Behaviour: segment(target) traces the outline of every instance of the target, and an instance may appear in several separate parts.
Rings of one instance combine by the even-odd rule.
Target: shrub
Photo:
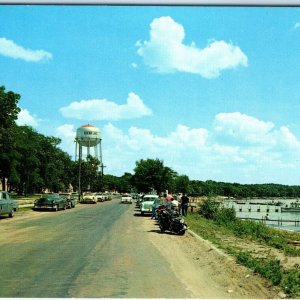
[[[207,200],[202,202],[201,201],[199,212],[200,216],[201,215],[205,218],[211,220],[215,220],[217,212],[219,208],[220,204],[221,203],[213,200]]]
[[[215,217],[215,221],[219,224],[222,224],[229,225],[237,220],[236,215],[235,209],[233,208],[227,208],[222,206],[221,205],[213,217]]]
[[[279,285],[282,279],[282,271],[280,265],[280,261],[275,259],[259,259],[253,258],[249,252],[246,252],[242,251],[238,254],[237,258],[237,262],[238,262],[250,268],[256,272],[260,274],[271,281],[273,285]]]
[[[291,294],[297,296],[299,296],[300,292],[300,270],[291,270],[289,271],[285,271],[284,273],[284,277],[282,281],[281,285],[284,289],[287,294]]]

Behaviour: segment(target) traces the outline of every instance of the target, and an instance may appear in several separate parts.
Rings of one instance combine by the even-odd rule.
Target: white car
[[[85,192],[83,195],[83,197],[80,202],[83,203],[91,203],[95,204],[97,203],[97,199],[95,194],[91,192]]]
[[[152,207],[154,203],[154,201],[156,201],[160,198],[158,197],[160,196],[156,195],[148,194],[150,195],[145,195],[141,200],[140,205],[140,209],[142,216],[145,213],[152,213]]]
[[[121,203],[130,203],[130,205],[133,201],[132,197],[130,195],[126,194],[122,194],[121,199]]]
[[[96,193],[95,195],[98,202],[103,202],[107,199],[105,199],[105,195],[101,193]]]

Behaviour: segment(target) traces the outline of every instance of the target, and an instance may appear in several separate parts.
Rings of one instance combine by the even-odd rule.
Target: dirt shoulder
[[[159,233],[159,229],[155,222],[149,218],[143,218],[143,226],[146,231],[150,232],[149,238],[155,246],[170,264],[175,274],[191,293],[196,298],[254,298],[258,299],[275,298],[279,298],[280,289],[270,286],[268,282],[260,276],[254,273],[250,270],[236,263],[231,257],[227,255],[207,241],[190,231],[183,236],[178,236],[165,233],[163,234]]]

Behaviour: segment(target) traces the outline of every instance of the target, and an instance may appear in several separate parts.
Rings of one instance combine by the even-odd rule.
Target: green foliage
[[[300,197],[300,186],[290,186],[278,184],[245,184],[231,183],[217,182],[210,180],[204,181],[194,180],[189,181],[189,188],[191,195],[198,196],[207,196],[211,194],[228,197],[242,198],[253,197],[288,197],[295,198]]]
[[[0,117],[0,127],[6,129],[7,129],[15,125],[15,121],[17,120],[18,114],[20,112],[20,108],[17,105],[20,98],[20,95],[15,93],[11,91],[6,92],[4,86],[0,86],[0,108],[1,112]]]
[[[201,215],[205,218],[211,220],[215,220],[217,216],[220,205],[220,202],[219,202],[212,200],[208,200],[200,203],[199,214]]]
[[[256,272],[260,274],[271,281],[273,285],[279,285],[282,279],[282,270],[280,266],[280,261],[275,259],[261,259],[253,258],[249,252],[247,252],[241,251],[237,256],[237,262],[242,264],[252,269]]]
[[[251,255],[251,251],[242,251],[238,242],[232,243],[233,234],[249,243],[253,240],[257,243],[262,244],[266,244],[270,247],[279,249],[290,255],[300,256],[300,251],[295,247],[288,245],[288,240],[299,240],[299,233],[282,231],[267,227],[265,225],[249,221],[234,220],[227,222],[219,222],[212,220],[208,220],[197,214],[188,214],[187,221],[190,228],[204,238],[209,240],[228,253],[236,257],[237,262],[246,266],[270,280],[272,284],[281,286],[289,296],[300,296],[300,271],[297,264],[293,270],[287,270],[282,267],[279,260],[271,257],[265,258],[257,258]],[[224,241],[224,237],[229,241]]]
[[[199,212],[200,215],[207,219],[212,220],[213,220],[219,224],[227,224],[228,227],[230,223],[237,221],[236,220],[236,213],[234,209],[232,208],[227,208],[223,206],[220,202],[213,200],[209,200],[201,202]]]
[[[295,247],[289,245],[288,242],[290,238],[285,231],[281,232],[275,229],[269,227],[264,224],[257,222],[237,219],[227,227],[231,229],[234,234],[239,237],[247,237],[252,239],[257,240],[267,245],[280,250],[287,254],[296,256],[300,256],[300,250]]]
[[[174,187],[174,182],[177,174],[171,168],[164,166],[163,161],[156,159],[148,159],[144,160],[142,159],[136,162],[135,173],[133,177],[133,182],[138,191],[147,193],[154,189],[158,194],[166,190],[172,190]]]
[[[219,224],[226,224],[228,225],[237,220],[236,217],[236,213],[234,208],[228,208],[221,206],[220,206],[215,215],[215,221]]]
[[[250,268],[255,272],[260,274],[271,281],[275,285],[280,285],[284,290],[287,294],[295,296],[300,294],[300,270],[283,270],[280,265],[280,261],[275,259],[263,259],[253,258],[249,252],[242,251],[237,254],[237,262],[242,264]]]
[[[284,271],[283,275],[283,279],[281,283],[281,285],[284,289],[287,294],[295,295],[296,296],[300,296],[300,270],[298,269],[299,270],[294,270]]]
[[[187,194],[190,193],[190,186],[189,188],[190,181],[188,176],[184,175],[180,175],[175,178],[175,188],[174,192]]]
[[[0,179],[4,187],[5,178],[9,177],[12,172],[14,175],[14,179],[18,180],[15,168],[16,166],[14,161],[18,154],[15,150],[16,142],[14,136],[16,128],[16,122],[20,109],[17,105],[21,96],[10,91],[6,92],[4,86],[0,86],[0,150]]]

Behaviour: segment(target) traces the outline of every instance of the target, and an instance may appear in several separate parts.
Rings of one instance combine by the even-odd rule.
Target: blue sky
[[[75,153],[74,139],[76,130],[79,126],[89,123],[101,129],[103,158],[106,173],[119,176],[132,171],[137,160],[148,158],[158,158],[180,174],[188,175],[191,179],[246,183],[269,183],[300,184],[300,123],[299,119],[300,37],[300,11],[298,7],[236,7],[132,6],[68,6],[0,5],[0,84],[21,95],[18,124],[27,124],[46,135],[59,136],[62,141],[60,147],[74,157]]]

